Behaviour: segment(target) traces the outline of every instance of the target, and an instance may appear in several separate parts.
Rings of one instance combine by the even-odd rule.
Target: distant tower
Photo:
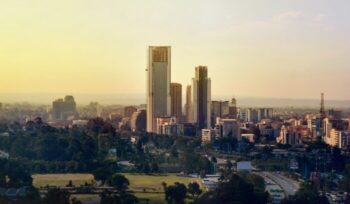
[[[194,123],[196,123],[199,130],[212,127],[211,126],[211,81],[209,77],[208,79],[208,68],[205,66],[197,66],[195,69],[195,78],[192,79],[192,95],[193,119]]]
[[[182,85],[178,83],[171,83],[171,116],[175,116],[177,120],[175,121],[180,122],[181,122],[182,116]]]
[[[192,105],[192,86],[190,85],[189,84],[186,88],[186,102],[185,106],[186,118],[186,122],[191,123],[193,122],[193,118]]]
[[[326,116],[324,105],[324,93],[321,93],[321,100],[320,115],[321,119],[324,119]]]

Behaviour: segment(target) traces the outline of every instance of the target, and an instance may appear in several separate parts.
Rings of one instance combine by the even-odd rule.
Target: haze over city
[[[144,85],[146,83],[147,49],[148,45],[170,45],[172,49],[172,81],[187,85],[193,76],[195,66],[202,64],[207,66],[212,82],[212,90],[213,96],[303,99],[319,99],[319,93],[326,92],[326,99],[349,100],[348,88],[350,84],[349,64],[350,42],[345,38],[350,35],[350,19],[347,14],[350,3],[346,0],[329,5],[329,1],[298,1],[278,0],[256,1],[183,1],[140,1],[106,1],[102,4],[96,1],[71,1],[43,2],[28,0],[24,1],[3,1],[0,8],[0,66],[1,70],[0,95],[5,96],[13,101],[13,94],[21,101],[36,101],[27,95],[57,95],[63,93],[78,95],[97,94],[110,95],[126,95],[138,97],[138,102],[145,98],[146,89]],[[43,98],[46,103],[54,98]]]
[[[350,27],[350,0],[128,0],[64,0],[56,1],[23,0],[19,1],[1,1],[0,9],[0,204],[350,204]]]

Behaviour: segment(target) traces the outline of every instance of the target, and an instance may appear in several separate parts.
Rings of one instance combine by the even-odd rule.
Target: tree
[[[119,191],[125,191],[129,188],[129,184],[130,184],[128,179],[124,176],[120,174],[114,174],[111,178],[109,182],[110,185],[114,187]]]
[[[192,182],[194,183],[189,183],[188,186],[188,192],[192,195],[193,199],[196,194],[197,199],[198,197],[202,192],[201,188],[200,190],[200,185],[196,182]]]
[[[153,173],[159,172],[159,168],[157,163],[153,162],[152,165],[152,169],[151,169]]]
[[[266,204],[268,201],[268,193],[264,191],[260,191],[254,187],[254,184],[247,179],[237,174],[233,174],[228,181],[221,182],[217,189],[214,191],[210,191],[206,193],[199,198],[193,203],[208,204],[215,203],[236,204],[236,203],[243,204],[252,204],[250,203],[259,204]]]
[[[325,196],[321,196],[318,191],[316,187],[313,186],[309,183],[304,183],[300,186],[302,187],[297,191],[295,195],[287,198],[287,199],[282,200],[281,204],[329,204],[328,200]]]
[[[185,185],[181,183],[176,182],[175,184],[167,187],[165,193],[165,198],[168,203],[183,204],[186,197],[187,191],[187,189]]]
[[[45,204],[70,204],[70,199],[69,201],[70,195],[68,192],[69,191],[64,191],[57,189],[50,189],[43,200]]]
[[[109,170],[105,168],[99,168],[94,171],[93,172],[93,173],[95,180],[98,180],[102,182],[102,185],[104,185],[107,180],[112,176],[112,172]]]
[[[115,193],[111,192],[106,191],[108,192],[104,192],[100,195],[101,199],[100,203],[103,204],[134,204],[138,203],[138,199],[132,194],[125,192],[123,193],[119,192]]]
[[[229,171],[231,171],[233,166],[232,162],[229,160],[227,160],[227,167]]]

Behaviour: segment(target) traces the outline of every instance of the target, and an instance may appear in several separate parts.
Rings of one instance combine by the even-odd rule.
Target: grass
[[[36,187],[43,187],[48,185],[53,186],[57,186],[61,187],[66,186],[69,182],[71,180],[73,184],[73,185],[78,186],[83,185],[86,183],[84,182],[90,183],[95,180],[92,174],[34,174],[36,175],[32,175],[33,179],[33,185]]]
[[[129,179],[130,183],[130,189],[134,191],[142,191],[145,189],[150,192],[163,192],[162,182],[168,183],[166,184],[168,185],[172,185],[176,182],[183,183],[187,186],[190,182],[196,182],[199,184],[201,184],[200,180],[196,178],[182,177],[176,176],[176,174],[145,175],[146,174],[132,174],[128,173],[126,174],[122,174],[125,176]]]
[[[187,186],[190,182],[196,182],[201,185],[200,179],[195,178],[183,177],[179,177],[174,174],[164,174],[150,175],[140,174],[124,173],[123,175],[127,177],[130,183],[129,189],[135,192],[135,196],[142,200],[149,200],[149,204],[161,204],[165,203],[164,198],[164,193],[162,183],[163,182],[167,183],[167,185],[172,185],[176,182],[182,183]],[[89,174],[37,174],[32,176],[33,178],[33,185],[36,187],[41,187],[49,185],[52,186],[66,186],[71,179],[74,185],[77,186],[84,185],[85,182],[90,183],[94,181],[93,175]],[[96,195],[75,195],[78,199],[83,201],[83,203],[88,203],[96,201]]]
[[[127,173],[122,175],[126,176],[129,180],[130,184],[130,190],[135,191],[135,196],[141,199],[148,199],[150,204],[161,204],[166,203],[164,199],[165,195],[163,189],[162,182],[164,182],[168,185],[172,185],[176,182],[182,183],[186,185],[192,182],[196,182],[201,185],[201,180],[197,178],[181,177],[175,175],[177,174],[167,174],[153,175],[137,174],[133,174]]]

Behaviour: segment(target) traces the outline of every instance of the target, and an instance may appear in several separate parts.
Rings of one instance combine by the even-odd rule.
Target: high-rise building
[[[171,83],[171,116],[177,117],[176,118],[177,122],[181,122],[182,116],[182,85],[178,83]]]
[[[193,122],[193,118],[192,105],[192,89],[191,85],[188,85],[186,88],[186,101],[185,108],[186,118],[186,122],[191,123]]]
[[[211,101],[211,122],[212,122],[211,126],[214,126],[217,118],[226,118],[228,116],[229,112],[229,101]]]
[[[225,119],[217,118],[216,121],[215,129],[217,138],[226,137],[236,138],[237,140],[241,140],[240,123],[235,119]]]
[[[147,80],[147,132],[156,132],[156,118],[159,117],[170,116],[171,110],[170,82],[171,80],[171,46],[150,46],[148,49],[148,57]]]
[[[211,81],[209,77],[208,79],[208,70],[206,66],[197,66],[195,69],[195,78],[192,79],[193,83],[192,88],[193,118],[193,122],[197,124],[197,128],[199,129],[210,128],[211,126]]]
[[[259,113],[257,109],[249,108],[247,110],[247,121],[250,122],[258,122],[259,120]]]
[[[273,117],[273,109],[271,108],[261,108],[257,109],[258,113],[258,121],[262,120],[263,119],[269,119]]]
[[[52,109],[52,118],[55,119],[64,120],[69,116],[74,116],[77,114],[76,109],[76,104],[73,96],[65,96],[65,98],[63,99],[58,99],[54,101],[53,100]]]
[[[229,112],[228,117],[232,119],[237,119],[237,103],[235,98],[232,98],[230,103],[229,106]]]

